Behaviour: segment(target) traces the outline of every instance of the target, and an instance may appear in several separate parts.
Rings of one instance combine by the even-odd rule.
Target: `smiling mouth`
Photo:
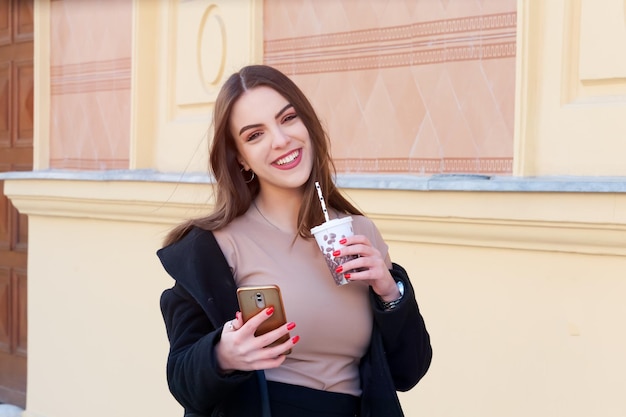
[[[274,163],[279,166],[282,166],[290,163],[297,159],[300,154],[300,149],[297,149],[291,153],[275,161]]]

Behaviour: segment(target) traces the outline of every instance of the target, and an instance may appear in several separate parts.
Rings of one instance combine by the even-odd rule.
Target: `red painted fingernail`
[[[299,343],[298,342],[300,339],[301,338],[297,335],[295,336],[291,339],[293,344]]]
[[[346,238],[343,238],[338,242],[343,245],[344,244],[348,241],[347,240]]]
[[[340,256],[341,252],[340,250],[336,250],[331,254],[335,257],[336,257]]]
[[[341,264],[340,266],[336,268],[335,272],[339,274],[340,273],[343,271],[343,267]]]
[[[345,279],[348,280],[350,279],[350,273],[345,273],[344,276]]]
[[[236,314],[236,319],[239,320],[241,316],[241,312],[239,311],[237,311]]]
[[[297,325],[293,322],[291,322],[287,324],[287,328],[289,331],[293,330],[296,326]]]
[[[268,316],[272,315],[274,311],[274,307],[272,306],[267,309],[266,313]]]

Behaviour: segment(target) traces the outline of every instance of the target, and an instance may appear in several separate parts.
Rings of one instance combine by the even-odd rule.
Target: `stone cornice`
[[[579,176],[556,176],[524,177],[493,175],[459,174],[441,174],[426,176],[422,175],[398,174],[342,173],[337,176],[337,184],[343,188],[424,191],[515,192],[590,193],[626,193],[626,177],[612,176],[597,177]],[[48,170],[5,172],[0,173],[0,180],[35,179],[77,180],[90,181],[118,181],[192,183],[210,183],[211,179],[207,173],[196,172],[174,173],[165,173],[147,169],[129,170],[84,171]]]
[[[375,221],[381,232],[389,242],[434,244],[622,256],[626,256],[626,195],[621,193],[479,192],[439,191],[417,191],[344,188],[349,198]],[[212,185],[208,182],[157,182],[128,180],[108,181],[27,178],[5,179],[5,193],[22,213],[33,216],[175,224],[183,219],[203,215],[210,210],[212,203]]]
[[[200,216],[210,210],[212,202],[212,188],[211,184],[186,183],[122,181],[63,180],[55,179],[21,179],[19,180],[5,180],[5,193],[20,212],[32,216],[60,217],[111,220],[154,223],[177,223],[182,219]]]

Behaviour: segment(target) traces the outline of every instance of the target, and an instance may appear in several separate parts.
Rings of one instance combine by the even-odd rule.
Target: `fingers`
[[[275,329],[269,330],[263,330],[264,333],[254,337],[258,349],[265,348],[271,345],[273,346],[277,344],[277,341],[285,341],[289,340],[289,332],[294,329],[297,325],[293,322],[289,322],[281,325]],[[244,324],[244,328],[246,328],[246,332],[250,332],[254,335],[258,334],[257,330],[264,322],[272,317],[274,313],[274,309],[270,307],[263,310],[251,318]]]
[[[236,314],[235,318],[225,323],[224,328],[225,331],[231,331],[229,332],[235,331],[241,328],[243,324],[242,315],[241,317],[241,312],[237,311]]]
[[[348,281],[361,281],[371,285],[375,292],[378,293],[392,287],[395,283],[389,271],[389,265],[390,261],[388,257],[385,259],[377,248],[373,246],[367,237],[363,235],[355,235],[346,238],[342,243],[344,246],[332,255],[337,256],[344,256],[357,255],[358,257],[345,262],[339,267],[337,272],[345,271],[344,276]]]
[[[372,247],[371,243],[368,238],[364,235],[352,235],[354,236],[349,236],[343,239],[343,240],[339,243],[347,247],[350,246],[358,244],[366,245]]]
[[[237,330],[239,329],[244,325],[242,315],[240,311],[237,311],[235,317],[235,319],[231,321],[231,322],[233,326],[233,330]]]
[[[356,255],[363,257],[368,256],[380,256],[380,252],[374,247],[366,236],[362,235],[355,235],[346,238],[341,242],[343,246],[339,250],[341,256]],[[336,256],[338,255],[332,254]]]
[[[365,281],[374,286],[374,281],[386,278],[391,275],[384,263],[370,259],[358,258],[344,263],[340,268],[345,271],[344,275],[348,281]]]
[[[274,311],[274,307],[270,306],[262,310],[258,313],[248,319],[246,323],[241,326],[242,330],[250,334],[254,334],[259,326],[273,315]]]
[[[259,336],[254,335],[259,326],[273,315],[273,308],[269,307],[261,311],[243,324],[241,313],[237,313],[235,318],[225,323],[221,339],[217,346],[218,360],[221,369],[227,372],[238,370],[244,371],[273,368],[279,366],[285,360],[284,356],[299,340],[299,336],[290,337],[289,332],[295,328],[295,323],[290,322]]]
[[[262,348],[263,356],[258,358],[250,365],[252,370],[268,369],[280,366],[286,359],[286,355],[290,353],[293,346],[299,342],[300,338],[298,335],[286,339],[286,341],[271,347]]]
[[[291,322],[283,325],[262,335],[257,336],[256,338],[260,345],[264,347],[272,346],[273,347],[280,344],[284,344],[286,342],[291,339],[293,344],[297,343],[299,336],[295,336],[294,338],[291,338],[289,332],[296,327],[295,323]]]
[[[342,271],[348,271],[351,277],[353,273],[375,269],[381,265],[385,265],[381,254],[378,249],[372,246],[368,238],[363,235],[355,235],[345,238],[345,242],[341,242],[344,246],[332,254],[336,257],[344,257],[357,256],[357,258],[344,262],[340,267]],[[360,274],[361,279],[370,278],[371,274]]]
[[[279,356],[283,357],[290,352],[294,345],[295,345],[299,342],[300,338],[298,335],[291,337],[287,337],[285,341],[279,344],[270,347],[266,347],[264,350],[268,357],[272,358],[276,358]]]

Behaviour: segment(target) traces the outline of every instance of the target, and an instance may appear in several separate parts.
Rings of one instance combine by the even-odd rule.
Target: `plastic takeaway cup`
[[[341,285],[349,283],[344,276],[344,272],[340,273],[336,273],[336,268],[349,260],[357,258],[356,255],[333,257],[333,252],[344,247],[338,243],[342,239],[353,235],[352,221],[352,217],[349,216],[337,219],[333,219],[311,229],[311,233],[313,234],[322,253],[325,259],[331,274],[336,284]]]

